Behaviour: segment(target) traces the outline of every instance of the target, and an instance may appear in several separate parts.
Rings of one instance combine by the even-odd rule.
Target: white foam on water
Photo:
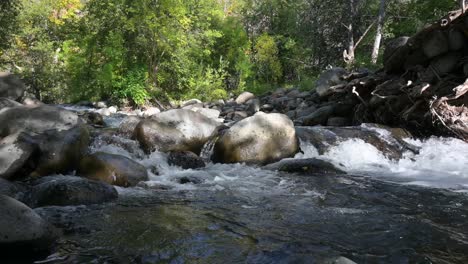
[[[349,173],[383,178],[383,179],[407,184],[411,184],[429,187],[444,188],[459,190],[463,190],[468,189],[468,144],[460,140],[453,138],[438,138],[434,137],[423,141],[406,139],[407,142],[420,148],[419,153],[415,154],[411,152],[404,153],[403,158],[397,161],[390,160],[381,152],[373,146],[359,139],[350,139],[342,142],[337,145],[332,147],[323,155],[319,155],[314,146],[306,142],[301,142],[301,147],[305,154],[297,154],[295,158],[312,158],[316,157],[328,160]]]

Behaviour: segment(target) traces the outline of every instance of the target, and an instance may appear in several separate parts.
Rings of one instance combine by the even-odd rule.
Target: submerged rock
[[[77,174],[84,177],[94,180],[102,181],[113,185],[125,187],[136,186],[141,181],[148,181],[148,176],[147,169],[142,165],[124,156],[123,156],[101,152],[99,152],[85,156],[80,163],[79,169]]]
[[[73,176],[46,176],[35,182],[28,195],[28,199],[32,207],[52,206],[84,205],[104,203],[112,201],[118,198],[118,194],[114,187],[103,182],[95,181],[84,178]]]
[[[135,137],[146,153],[156,150],[165,152],[172,151],[191,151],[195,153],[199,153],[205,143],[215,135],[221,124],[207,117],[203,114],[184,109],[173,109],[153,116],[152,118],[141,121],[135,128]]]
[[[291,157],[297,152],[299,148],[295,130],[292,122],[286,115],[280,114],[267,114],[259,112],[253,116],[243,119],[227,130],[220,137],[216,143],[214,149],[213,159],[215,162],[228,163],[232,163],[243,162],[261,164],[271,163],[284,158]]]
[[[57,234],[54,228],[26,205],[8,196],[0,195],[0,210],[1,214],[0,221],[0,252],[9,256],[13,256],[17,255],[20,259],[26,256],[24,255],[31,254],[49,250],[57,238]]]
[[[276,163],[266,166],[265,169],[276,170],[284,172],[295,173],[309,173],[332,174],[347,174],[335,166],[331,163],[323,160],[312,158],[308,159],[288,159],[282,160]]]
[[[175,152],[170,152],[168,156],[168,163],[169,165],[182,167],[184,169],[193,169],[202,168],[206,166],[205,163],[202,158],[198,156],[194,153],[189,151],[173,151]]]

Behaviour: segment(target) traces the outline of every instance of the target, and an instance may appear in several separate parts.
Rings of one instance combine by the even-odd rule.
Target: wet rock
[[[460,50],[465,46],[467,42],[466,43],[467,40],[464,34],[459,29],[453,28],[449,31],[449,46],[450,50],[455,51]]]
[[[125,187],[136,186],[141,181],[148,181],[148,174],[146,168],[140,164],[124,156],[100,152],[98,152],[93,154],[85,156],[81,161],[77,174],[90,179],[105,182],[113,185]]]
[[[143,148],[145,152],[149,153],[154,150],[166,152],[171,151],[191,151],[195,153],[199,153],[206,142],[215,135],[221,124],[199,113],[184,109],[173,109],[156,115],[149,119],[141,121],[135,128],[135,137]]]
[[[318,109],[311,114],[300,118],[300,120],[303,124],[307,126],[322,125],[326,124],[326,123],[328,119],[332,115],[334,111],[334,107],[332,106],[325,106]]]
[[[0,140],[0,178],[9,179],[14,179],[29,174],[33,170],[35,157],[38,151],[37,141],[35,141],[27,135],[22,133],[16,133],[5,137]]]
[[[298,142],[292,121],[286,116],[282,114],[266,114],[262,112],[258,113],[239,122],[223,133],[215,144],[213,158],[214,162],[229,163],[245,162],[250,163],[264,164],[274,162],[281,159],[293,156],[299,150]]]
[[[413,151],[402,139],[411,136],[405,129],[392,129],[381,126],[375,126],[368,124],[365,125],[354,127],[297,127],[296,130],[297,134],[301,141],[310,143],[318,150],[319,154],[323,154],[328,151],[331,147],[336,146],[341,143],[348,140],[360,140],[373,146],[387,157],[394,160],[399,160],[405,151]]]
[[[289,97],[285,96],[281,97],[272,99],[271,102],[275,109],[279,110],[283,109],[287,109],[289,101]]]
[[[135,129],[138,124],[139,123],[143,120],[142,118],[135,116],[128,116],[124,118],[121,123],[118,130],[119,132],[120,133],[127,137],[132,137],[134,134]]]
[[[287,96],[291,98],[295,98],[293,99],[300,97],[301,92],[297,89],[290,89],[292,90],[288,91]]]
[[[265,112],[269,112],[273,110],[274,109],[273,105],[269,104],[265,104],[261,106],[260,110]]]
[[[205,163],[202,158],[198,156],[194,153],[189,151],[177,151],[173,152],[170,152],[168,156],[168,164],[172,166],[178,166],[183,168],[184,169],[194,169],[201,168],[205,167]]]
[[[87,151],[89,146],[90,138],[89,133],[86,127],[82,125],[79,125],[71,129],[64,131],[49,130],[37,137],[39,144],[40,156],[38,162],[37,167],[33,173],[36,176],[43,176],[58,173],[66,173],[77,169],[78,164]]]
[[[297,112],[297,117],[299,118],[307,116],[313,113],[317,110],[317,107],[312,105],[313,106],[304,107],[306,108],[299,109],[295,112]]]
[[[99,113],[95,112],[86,112],[82,117],[86,122],[87,124],[95,126],[101,126],[99,127],[105,126],[105,123],[103,117]]]
[[[26,87],[22,81],[16,76],[12,74],[5,72],[0,72],[0,97],[2,97],[17,101],[22,97],[26,89]]]
[[[17,183],[0,178],[0,195],[5,195],[13,198],[18,200],[22,200],[27,189],[27,188]]]
[[[109,202],[118,199],[118,194],[116,189],[112,186],[103,182],[90,180],[89,179],[73,176],[48,176],[36,181],[28,194],[28,199],[32,207],[55,206],[82,205],[97,204]]]
[[[351,120],[349,118],[339,117],[330,117],[327,122],[327,126],[334,126],[336,127],[347,126],[351,125]]]
[[[331,163],[323,160],[312,158],[307,159],[288,159],[282,160],[276,163],[266,166],[265,169],[276,170],[284,172],[294,173],[298,173],[302,174],[305,173],[310,174],[308,173],[327,174],[344,174],[346,173],[335,166]]]
[[[227,115],[227,118],[234,121],[239,121],[248,117],[250,115],[245,111],[235,111]]]
[[[386,43],[383,56],[384,64],[386,64],[387,60],[394,54],[397,49],[403,46],[405,46],[409,39],[409,37],[405,36],[401,37],[399,37],[391,40]]]
[[[295,119],[296,117],[296,111],[294,110],[290,110],[292,111],[289,111],[285,114],[291,119]]]
[[[0,110],[1,110],[8,107],[13,107],[22,106],[21,104],[17,102],[7,98],[2,97],[1,99],[0,97]]]
[[[0,195],[0,210],[1,214],[0,221],[0,251],[3,255],[13,256],[17,255],[19,259],[25,257],[25,255],[37,253],[48,250],[51,248],[57,237],[57,233],[54,228],[31,209],[24,204],[8,196]]]
[[[447,52],[449,51],[449,45],[448,40],[445,34],[441,31],[435,31],[423,42],[422,47],[424,53],[428,58],[432,58]]]
[[[114,146],[119,148],[113,148],[115,152],[114,154],[121,154],[121,151],[124,150],[133,157],[141,159],[145,158],[145,153],[141,149],[139,145],[136,141],[130,139],[124,138],[120,136],[113,131],[104,131],[96,131],[99,133],[93,139],[91,146],[94,149],[102,149],[102,148],[106,149],[106,147],[110,145]],[[118,149],[121,148],[122,150]]]
[[[243,104],[250,100],[255,98],[255,95],[249,92],[245,92],[241,93],[236,99],[235,102],[238,104]]]
[[[347,72],[344,68],[337,67],[326,71],[320,75],[316,82],[316,91],[320,97],[324,97],[329,95],[333,92],[330,88],[330,87],[343,83],[341,79],[345,74],[346,76]]]
[[[201,179],[193,176],[186,176],[179,178],[178,181],[181,184],[199,184],[203,182]]]
[[[260,100],[256,99],[252,99],[248,101],[247,104],[248,105],[246,111],[249,115],[252,115],[259,111],[260,111]]]
[[[65,172],[74,168],[81,156],[80,155],[86,151],[89,135],[86,128],[82,124],[82,122],[75,113],[58,108],[44,105],[33,108],[25,107],[14,107],[3,110],[0,114],[0,137],[3,137],[1,146],[4,150],[0,155],[4,155],[3,161],[8,165],[2,166],[3,172],[3,177],[9,178],[13,175],[22,176],[26,173],[26,167],[29,171],[30,166],[25,166],[26,163],[34,163],[34,166],[40,167],[36,173],[40,175]],[[37,155],[32,155],[36,150],[37,146]],[[33,161],[32,156],[37,156]]]
[[[457,52],[451,52],[434,59],[431,63],[432,70],[435,70],[439,75],[442,74],[446,74],[450,72],[455,69],[455,68],[462,57],[462,54]]]
[[[30,133],[40,134],[47,130],[55,129],[59,131],[71,129],[77,125],[82,123],[78,115],[70,111],[55,107],[46,105],[42,105],[34,108],[24,107],[23,106],[10,108],[0,112],[0,137],[23,131]]]

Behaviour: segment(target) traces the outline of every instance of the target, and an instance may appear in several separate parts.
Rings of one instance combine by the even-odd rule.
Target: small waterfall
[[[215,144],[219,137],[220,136],[216,136],[212,138],[207,142],[206,142],[202,149],[200,153],[200,157],[206,162],[210,162],[211,160],[211,156],[212,156]]]

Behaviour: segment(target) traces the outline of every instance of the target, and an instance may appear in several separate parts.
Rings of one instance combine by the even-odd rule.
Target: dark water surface
[[[138,188],[121,191],[119,200],[113,204],[85,207],[53,207],[38,209],[39,213],[66,231],[55,255],[49,257],[50,263],[331,263],[341,255],[359,263],[468,263],[468,194],[445,190],[389,183],[366,177],[310,175],[280,175],[294,185],[290,193],[253,190],[226,189],[217,191],[209,191],[201,189],[187,190],[146,190]],[[312,191],[302,192],[307,186]]]

